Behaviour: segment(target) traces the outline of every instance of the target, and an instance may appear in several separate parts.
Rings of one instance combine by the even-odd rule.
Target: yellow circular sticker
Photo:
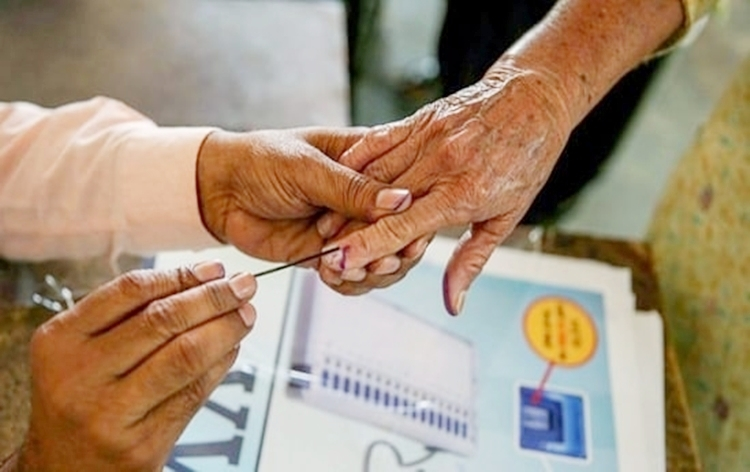
[[[541,357],[550,362],[561,366],[572,367],[578,366],[588,361],[593,355],[597,346],[597,333],[593,320],[589,314],[573,301],[562,297],[546,297],[537,300],[528,307],[523,323],[523,327],[526,338],[533,350]]]

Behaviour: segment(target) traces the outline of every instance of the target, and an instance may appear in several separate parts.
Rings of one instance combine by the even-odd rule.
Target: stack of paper
[[[655,471],[665,470],[662,324],[658,314],[636,314],[628,270],[589,261],[499,248],[470,290],[463,313],[457,319],[447,315],[441,303],[442,271],[456,241],[437,239],[423,260],[401,283],[361,297],[343,297],[319,282],[314,272],[299,270],[262,279],[254,302],[259,314],[257,327],[245,342],[233,372],[187,429],[173,453],[170,470],[366,471]],[[226,249],[201,253],[164,254],[156,264],[165,268],[208,258],[224,259],[230,273],[240,270],[255,271],[269,266]]]

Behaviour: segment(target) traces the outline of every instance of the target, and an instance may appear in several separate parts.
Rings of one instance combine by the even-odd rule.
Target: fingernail
[[[220,278],[225,275],[223,264],[217,261],[205,261],[192,266],[191,271],[196,278],[201,282],[206,282]]]
[[[388,275],[392,274],[396,272],[400,269],[401,265],[401,260],[398,256],[391,255],[387,256],[380,261],[378,263],[373,271],[374,274],[379,275]]]
[[[323,257],[323,263],[331,269],[335,271],[340,272],[345,269],[346,257],[346,252],[347,248],[340,248],[340,249]],[[327,250],[331,249],[335,246],[329,246],[331,247],[323,248],[323,253]]]
[[[241,318],[246,327],[250,328],[254,325],[256,318],[256,313],[253,307],[249,304],[243,304],[238,310]]]
[[[367,271],[363,268],[355,268],[351,269],[344,270],[341,274],[341,279],[346,281],[353,282],[360,282],[364,280],[367,275]]]
[[[332,236],[331,232],[331,218],[329,214],[326,214],[318,219],[316,222],[316,228],[319,235],[322,239],[327,239]]]
[[[229,285],[236,298],[241,299],[251,298],[256,288],[256,282],[254,277],[250,274],[245,273],[236,275],[230,280]]]
[[[462,312],[464,305],[466,295],[466,291],[463,291],[459,293],[456,301],[455,310],[454,316],[457,316]]]
[[[415,255],[412,257],[416,258],[422,256],[426,250],[430,242],[429,240],[422,240],[418,242],[418,243],[415,250]]]
[[[411,203],[411,194],[409,190],[405,189],[383,189],[378,194],[376,198],[376,206],[381,209],[399,212],[405,210]]]

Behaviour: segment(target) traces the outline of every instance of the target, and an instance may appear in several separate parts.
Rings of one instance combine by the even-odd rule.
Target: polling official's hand
[[[411,203],[410,191],[378,182],[337,163],[338,158],[354,143],[364,136],[365,129],[307,128],[305,129],[235,133],[216,131],[208,136],[198,156],[197,176],[200,206],[205,226],[217,239],[230,244],[251,255],[268,260],[287,261],[316,253],[323,247],[324,241],[316,229],[317,218],[328,209],[357,220],[372,221],[381,216],[405,210]]]
[[[145,270],[128,273],[91,293],[73,308],[56,316],[39,328],[33,337],[31,347],[32,389],[32,410],[29,430],[25,442],[8,470],[44,472],[59,471],[95,472],[106,471],[161,471],[175,442],[191,418],[223,378],[235,359],[239,341],[252,330],[256,315],[248,301],[255,293],[255,280],[250,274],[241,274],[225,280],[222,264],[210,261],[188,269],[161,271]]]

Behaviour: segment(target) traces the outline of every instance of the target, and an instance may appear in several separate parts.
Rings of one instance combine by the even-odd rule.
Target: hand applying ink
[[[282,131],[261,131],[245,133],[214,132],[207,137],[198,156],[197,179],[200,207],[204,225],[220,241],[234,245],[250,255],[268,260],[285,262],[320,252],[325,242],[316,229],[316,221],[324,211],[330,210],[357,220],[372,222],[382,216],[403,211],[411,205],[411,193],[407,190],[378,182],[338,163],[340,157],[352,144],[364,137],[364,130],[355,128],[346,129],[308,128]]]

